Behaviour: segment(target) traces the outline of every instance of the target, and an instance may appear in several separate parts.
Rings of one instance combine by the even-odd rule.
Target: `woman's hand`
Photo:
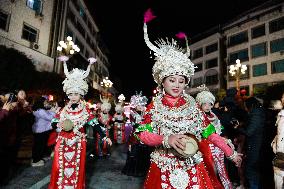
[[[110,138],[106,138],[106,142],[111,146],[112,146],[112,142]]]
[[[177,134],[173,135],[170,135],[168,138],[168,144],[173,148],[176,150],[179,149],[183,151],[185,150],[186,145],[184,141],[183,142],[182,138],[188,138],[188,136],[181,134]]]
[[[6,104],[5,102],[2,108],[3,109],[9,111],[11,108],[11,103],[10,102],[6,102]]]
[[[236,167],[240,167],[242,162],[242,158],[243,154],[239,153],[237,153],[237,154],[232,161],[235,163]]]

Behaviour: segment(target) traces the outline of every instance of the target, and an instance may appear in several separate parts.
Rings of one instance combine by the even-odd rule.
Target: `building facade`
[[[52,0],[45,1],[37,0],[1,0],[0,7],[0,44],[5,46],[9,48],[14,48],[22,52],[31,59],[35,66],[38,71],[53,71],[54,58],[51,54],[50,36],[52,32],[52,21],[53,5],[54,1]]]
[[[195,66],[196,67],[194,76],[191,78],[190,86],[187,90],[188,93],[195,94],[198,92],[197,87],[203,84],[205,84],[212,92],[216,93],[219,89],[224,87],[223,69],[224,59],[224,53],[221,53],[223,47],[222,34],[218,32],[204,38],[189,46],[191,50],[191,59]]]
[[[104,47],[98,35],[99,29],[85,4],[83,0],[55,0],[55,7],[56,13],[54,16],[54,35],[53,42],[54,40],[53,55],[56,56],[57,54],[56,47],[59,41],[66,40],[67,36],[71,36],[74,42],[80,49],[79,53],[83,59],[87,60],[90,57],[94,57],[98,60],[91,68],[90,74],[88,79],[91,85],[96,89],[100,91],[106,90],[100,84],[104,77],[109,77],[109,71],[108,69],[110,65],[107,57],[105,54],[106,49],[102,47]],[[54,71],[58,73],[62,73],[63,69],[62,64],[56,60],[55,63]]]
[[[63,64],[56,59],[58,55],[57,48],[59,41],[65,41],[67,36],[71,36],[75,44],[77,44],[80,49],[79,55],[81,56],[77,62],[84,64],[88,64],[87,59],[90,57],[94,57],[98,60],[92,67],[88,79],[92,87],[100,91],[106,91],[106,89],[101,86],[100,83],[105,77],[109,77],[109,71],[108,69],[110,65],[107,57],[105,53],[107,50],[104,46],[98,34],[99,30],[93,18],[89,12],[83,0],[1,0],[0,7],[0,45],[4,45],[8,47],[14,48],[26,54],[32,61],[38,71],[53,71],[63,75]],[[113,87],[112,89],[107,89],[113,93],[117,92]]]
[[[237,59],[240,59],[241,64],[247,65],[248,68],[245,73],[240,76],[240,89],[246,89],[248,95],[254,95],[261,94],[265,91],[267,87],[275,84],[284,82],[284,3],[281,1],[269,1],[244,13],[220,27],[218,31],[202,38],[195,42],[190,46],[192,53],[191,57],[193,62],[197,67],[196,72],[191,82],[191,86],[187,91],[192,94],[197,92],[196,87],[202,84],[206,84],[208,88],[215,92],[220,89],[226,89],[236,87],[235,78],[229,74],[229,66],[235,64]]]
[[[230,65],[235,64],[236,59],[240,59],[241,63],[247,65],[248,69],[244,75],[242,75],[240,82],[240,89],[244,88],[251,95],[256,95],[262,93],[269,86],[284,81],[284,3],[273,3],[269,2],[264,4],[249,11],[240,16],[223,27],[224,35],[226,36],[227,62],[228,70]],[[227,73],[228,88],[235,87],[234,79]]]

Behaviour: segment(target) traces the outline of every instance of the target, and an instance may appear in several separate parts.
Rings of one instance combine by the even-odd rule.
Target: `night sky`
[[[150,96],[155,86],[152,75],[153,58],[150,58],[150,51],[146,45],[143,38],[143,14],[149,7],[157,17],[148,24],[148,33],[151,41],[153,42],[157,39],[166,37],[175,38],[175,34],[181,31],[187,34],[189,38],[195,36],[199,33],[203,32],[217,25],[226,23],[243,12],[261,4],[269,0],[227,0],[225,4],[223,1],[201,0],[123,0],[119,1],[113,0],[84,0],[94,18],[100,30],[99,34],[104,42],[109,52],[107,55],[111,64],[110,71],[110,78],[114,83],[117,78],[121,79],[122,87],[120,92],[124,94],[128,101],[130,96],[142,90],[144,95]]]

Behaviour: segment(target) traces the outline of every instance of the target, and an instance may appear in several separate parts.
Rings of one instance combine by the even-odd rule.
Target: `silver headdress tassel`
[[[144,16],[144,39],[148,47],[153,51],[155,56],[156,56],[155,61],[156,61],[154,65],[152,70],[152,74],[156,83],[160,86],[164,78],[171,75],[183,75],[188,79],[188,83],[190,81],[190,77],[194,75],[194,65],[189,58],[190,52],[188,47],[185,53],[184,53],[182,48],[178,47],[177,43],[173,38],[171,41],[167,39],[166,41],[161,39],[155,42],[157,45],[152,44],[149,39],[147,31],[147,22],[151,21],[154,17],[150,9],[148,9]]]
[[[196,102],[201,106],[203,104],[207,103],[211,103],[213,106],[215,102],[215,97],[209,90],[205,85],[204,83],[203,85],[202,85],[196,88],[200,91],[197,95],[196,98]]]

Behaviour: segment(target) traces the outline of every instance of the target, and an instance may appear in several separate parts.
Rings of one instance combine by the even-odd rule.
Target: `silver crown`
[[[194,71],[195,69],[194,65],[189,58],[190,54],[190,51],[187,47],[186,52],[183,52],[183,49],[178,46],[176,41],[173,38],[170,42],[168,39],[166,41],[161,39],[155,42],[156,45],[152,44],[149,39],[147,31],[147,26],[145,22],[144,25],[144,39],[148,47],[153,51],[154,51],[154,55],[156,56],[155,61],[156,61],[154,65],[152,70],[152,74],[156,83],[160,86],[164,78],[171,75],[182,75],[184,76],[188,79],[188,83],[190,81],[190,77],[194,75]]]

